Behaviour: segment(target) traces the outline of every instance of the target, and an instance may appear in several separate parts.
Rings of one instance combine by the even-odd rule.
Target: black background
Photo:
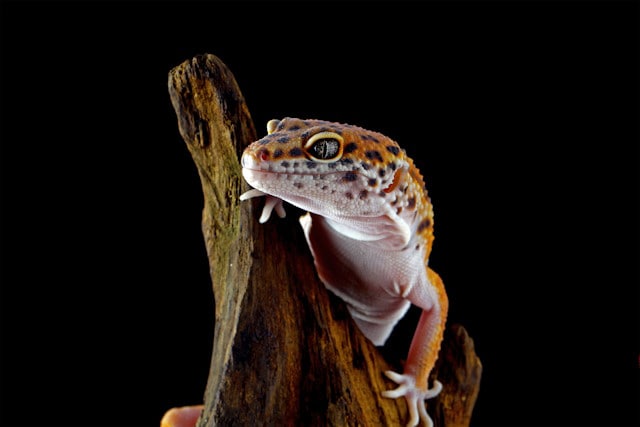
[[[1,202],[1,425],[157,425],[163,411],[172,406],[200,402],[206,381],[213,330],[213,303],[200,227],[202,200],[199,179],[179,133],[167,91],[168,70],[199,53],[214,53],[226,62],[237,78],[261,135],[268,119],[288,116],[348,122],[385,133],[406,148],[424,174],[436,211],[436,240],[430,265],[444,277],[451,303],[450,320],[467,326],[485,369],[473,425],[635,425],[639,424],[638,211],[638,4],[634,2],[560,2],[299,3],[3,2],[1,8],[2,75]]]

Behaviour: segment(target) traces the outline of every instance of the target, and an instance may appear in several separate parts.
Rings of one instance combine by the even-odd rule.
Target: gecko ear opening
[[[392,182],[387,187],[382,190],[383,192],[388,193],[392,192],[398,185],[400,181],[400,179],[404,169],[397,169],[394,174]]]

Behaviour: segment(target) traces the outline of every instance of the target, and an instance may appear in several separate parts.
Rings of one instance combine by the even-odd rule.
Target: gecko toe
[[[383,390],[382,395],[383,397],[395,399],[402,396],[405,396],[408,390],[407,386],[403,384],[396,388],[397,389],[384,391]]]

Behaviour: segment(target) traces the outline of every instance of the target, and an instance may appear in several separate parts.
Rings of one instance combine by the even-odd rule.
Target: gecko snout
[[[247,151],[245,151],[242,156],[241,159],[241,166],[244,168],[252,169],[256,169],[258,168],[259,160],[255,157],[254,153]]]
[[[241,158],[241,165],[243,168],[254,169],[259,169],[264,168],[264,165],[261,166],[261,163],[270,160],[271,155],[267,149],[261,148],[260,150],[254,151],[250,149],[245,150]]]

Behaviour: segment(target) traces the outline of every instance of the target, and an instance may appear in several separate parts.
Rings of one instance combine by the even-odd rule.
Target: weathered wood
[[[250,208],[238,200],[242,187],[241,169],[237,159],[243,147],[256,137],[256,133],[248,110],[233,76],[219,59],[211,55],[196,57],[171,70],[169,77],[169,89],[170,97],[177,114],[180,133],[185,141],[195,163],[201,180],[204,199],[202,227],[208,256],[215,301],[215,329],[214,348],[205,397],[206,406],[201,419],[212,420],[213,404],[220,402],[220,395],[228,367],[242,305],[249,281],[253,243],[252,234],[261,232],[259,228],[254,231]]]
[[[200,55],[174,68],[169,75],[169,93],[178,117],[180,132],[199,170],[204,196],[203,227],[216,303],[214,345],[203,413],[197,425],[306,425],[310,426],[343,425],[401,425],[408,419],[404,400],[384,399],[379,393],[395,386],[381,374],[388,369],[399,369],[399,361],[385,361],[380,352],[357,330],[342,302],[328,293],[318,279],[294,209],[288,208],[289,218],[260,225],[257,220],[261,200],[240,203],[238,197],[245,188],[238,160],[244,148],[257,137],[247,107],[233,75],[219,59],[212,55]],[[439,398],[427,403],[437,425],[457,426],[468,425],[478,389],[481,367],[473,349],[473,344],[461,327],[448,332],[442,353],[439,378],[445,389]]]
[[[470,425],[472,413],[478,395],[482,369],[482,365],[475,352],[473,340],[469,336],[463,325],[453,324],[445,330],[444,340],[434,374],[443,383],[443,390],[431,405],[434,409],[431,413],[436,425],[451,427],[464,427]]]

